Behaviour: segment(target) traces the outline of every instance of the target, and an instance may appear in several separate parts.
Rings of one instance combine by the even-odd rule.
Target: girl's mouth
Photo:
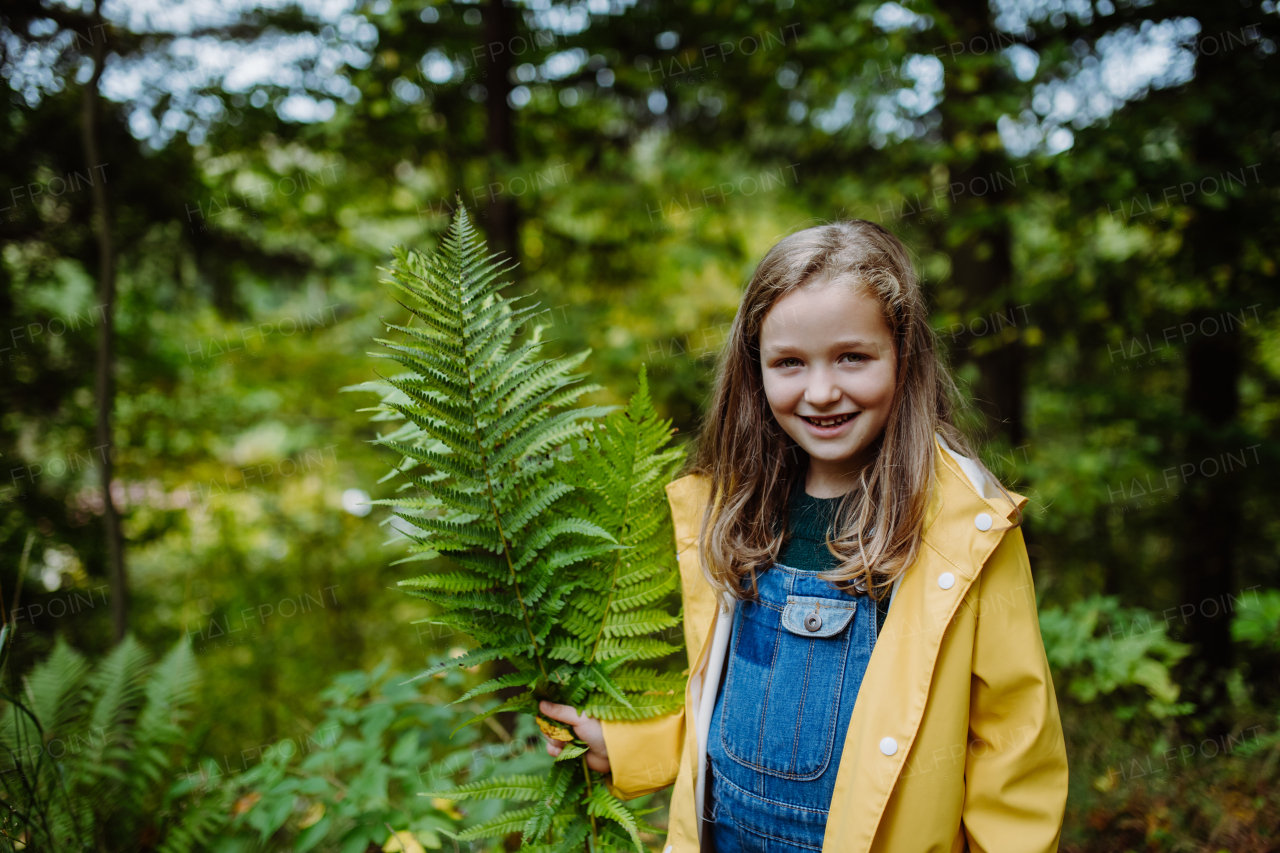
[[[799,416],[809,427],[812,432],[820,436],[827,437],[838,433],[860,413],[852,412],[821,418],[817,417]]]

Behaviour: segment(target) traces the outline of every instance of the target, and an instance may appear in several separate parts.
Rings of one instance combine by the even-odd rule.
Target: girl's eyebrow
[[[877,349],[879,345],[862,339],[854,338],[837,341],[831,345],[831,349],[845,350],[850,349]],[[788,355],[801,353],[803,351],[801,347],[790,345],[773,345],[764,349],[764,353],[768,356]]]

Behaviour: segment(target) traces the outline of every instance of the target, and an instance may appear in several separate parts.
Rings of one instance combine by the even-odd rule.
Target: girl
[[[674,783],[667,853],[930,851],[1055,851],[1068,789],[1065,748],[1051,676],[1040,636],[1032,578],[1019,522],[1025,498],[1009,493],[976,458],[952,423],[953,384],[939,361],[922,294],[906,248],[879,225],[858,220],[802,230],[774,246],[756,269],[734,321],[690,474],[667,485],[681,570],[687,649],[692,663],[683,712],[646,721],[601,723],[560,704],[542,703],[542,712],[573,727],[590,748],[588,765],[611,775],[610,788],[621,797],[637,797]],[[563,742],[550,741],[548,751],[558,756]]]

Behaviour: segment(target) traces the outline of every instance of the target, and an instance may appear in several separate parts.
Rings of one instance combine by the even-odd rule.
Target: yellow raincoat
[[[970,461],[938,441],[934,481],[920,555],[893,590],[892,604],[863,679],[842,751],[822,853],[918,853],[967,850],[988,853],[1026,853],[1057,850],[1067,791],[1067,760],[1056,698],[1040,634],[1031,572],[1021,529],[1008,529],[1015,512]],[[668,838],[662,853],[699,853],[709,722],[728,645],[734,601],[718,599],[702,574],[695,544],[710,485],[704,476],[690,475],[668,484],[684,598],[684,632],[691,664],[684,711],[640,722],[604,722],[604,736],[612,768],[610,790],[629,799],[674,784]],[[1020,508],[1027,500],[1014,494]]]

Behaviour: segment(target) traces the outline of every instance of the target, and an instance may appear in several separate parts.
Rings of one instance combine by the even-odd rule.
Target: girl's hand
[[[588,767],[596,772],[608,773],[611,768],[600,722],[596,719],[578,714],[574,708],[541,700],[539,708],[545,716],[572,727],[574,732],[588,747],[588,751],[585,755]],[[545,736],[548,754],[555,757],[560,755],[566,742]]]

